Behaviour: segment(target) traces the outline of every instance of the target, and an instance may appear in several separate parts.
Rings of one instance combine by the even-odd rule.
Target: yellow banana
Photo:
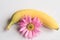
[[[14,14],[10,23],[7,27],[8,31],[10,28],[12,24],[13,26],[13,24],[18,22],[24,15],[28,15],[34,17],[36,16],[37,17],[42,21],[45,26],[51,29],[59,30],[57,29],[59,29],[58,25],[54,19],[50,16],[49,16],[43,12],[41,11],[34,10],[30,9],[26,9],[24,10],[20,10],[14,13]]]

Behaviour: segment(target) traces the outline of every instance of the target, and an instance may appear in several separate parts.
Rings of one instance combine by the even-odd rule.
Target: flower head
[[[29,38],[31,38],[35,36],[40,32],[39,27],[41,27],[42,24],[38,17],[31,18],[30,16],[26,16],[20,20],[18,24],[19,26],[19,33],[20,31],[23,36],[24,34],[24,37]]]

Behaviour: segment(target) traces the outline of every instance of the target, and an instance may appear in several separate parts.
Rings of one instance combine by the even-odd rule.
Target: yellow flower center
[[[27,26],[27,29],[30,30],[34,30],[34,25],[31,23],[30,22]]]

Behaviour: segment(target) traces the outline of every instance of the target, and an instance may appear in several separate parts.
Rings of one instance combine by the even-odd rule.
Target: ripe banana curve
[[[14,13],[12,17],[12,19],[10,23],[7,27],[8,31],[9,30],[11,26],[19,21],[24,15],[28,15],[32,17],[36,17],[35,16],[39,18],[43,23],[43,25],[51,29],[53,29],[58,30],[59,28],[57,23],[52,17],[41,11],[30,9],[23,9],[25,10],[20,10]]]

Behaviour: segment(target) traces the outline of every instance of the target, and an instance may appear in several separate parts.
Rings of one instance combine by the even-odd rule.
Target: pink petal
[[[35,26],[36,27],[40,27],[42,24],[38,18],[36,17],[34,18],[33,18],[32,22]]]
[[[33,37],[37,36],[36,35],[36,34],[33,30],[32,33]]]
[[[32,21],[30,16],[28,16],[27,19],[27,20],[30,24]]]
[[[22,27],[19,31],[21,32],[21,31],[25,30],[26,27]]]
[[[24,35],[27,30],[28,29],[26,29],[22,31],[22,35]]]
[[[32,31],[29,31],[28,38],[32,38]]]
[[[35,22],[37,21],[37,17],[34,17],[32,21]]]
[[[39,28],[35,28],[35,32],[38,33],[40,32],[40,29]]]
[[[33,18],[32,22],[35,26],[36,25],[38,20],[37,21],[37,17],[36,17],[34,18]]]
[[[20,27],[24,27],[28,24],[21,22],[20,22],[19,25]]]
[[[28,37],[29,32],[28,29],[25,35],[25,37],[29,38]]]
[[[23,23],[27,23],[26,19],[22,19]]]
[[[28,23],[32,22],[31,17],[29,16],[24,15],[26,16],[22,19],[25,19],[23,21]]]
[[[38,33],[39,35],[40,30],[37,28],[35,28],[32,33],[34,38],[35,35],[36,37]]]
[[[41,24],[35,23],[33,23],[35,27],[41,27]]]
[[[37,22],[37,26],[42,26],[42,23],[38,18],[36,24]]]
[[[36,30],[33,32],[35,32],[35,36],[37,36],[37,33],[38,35],[40,31]]]

